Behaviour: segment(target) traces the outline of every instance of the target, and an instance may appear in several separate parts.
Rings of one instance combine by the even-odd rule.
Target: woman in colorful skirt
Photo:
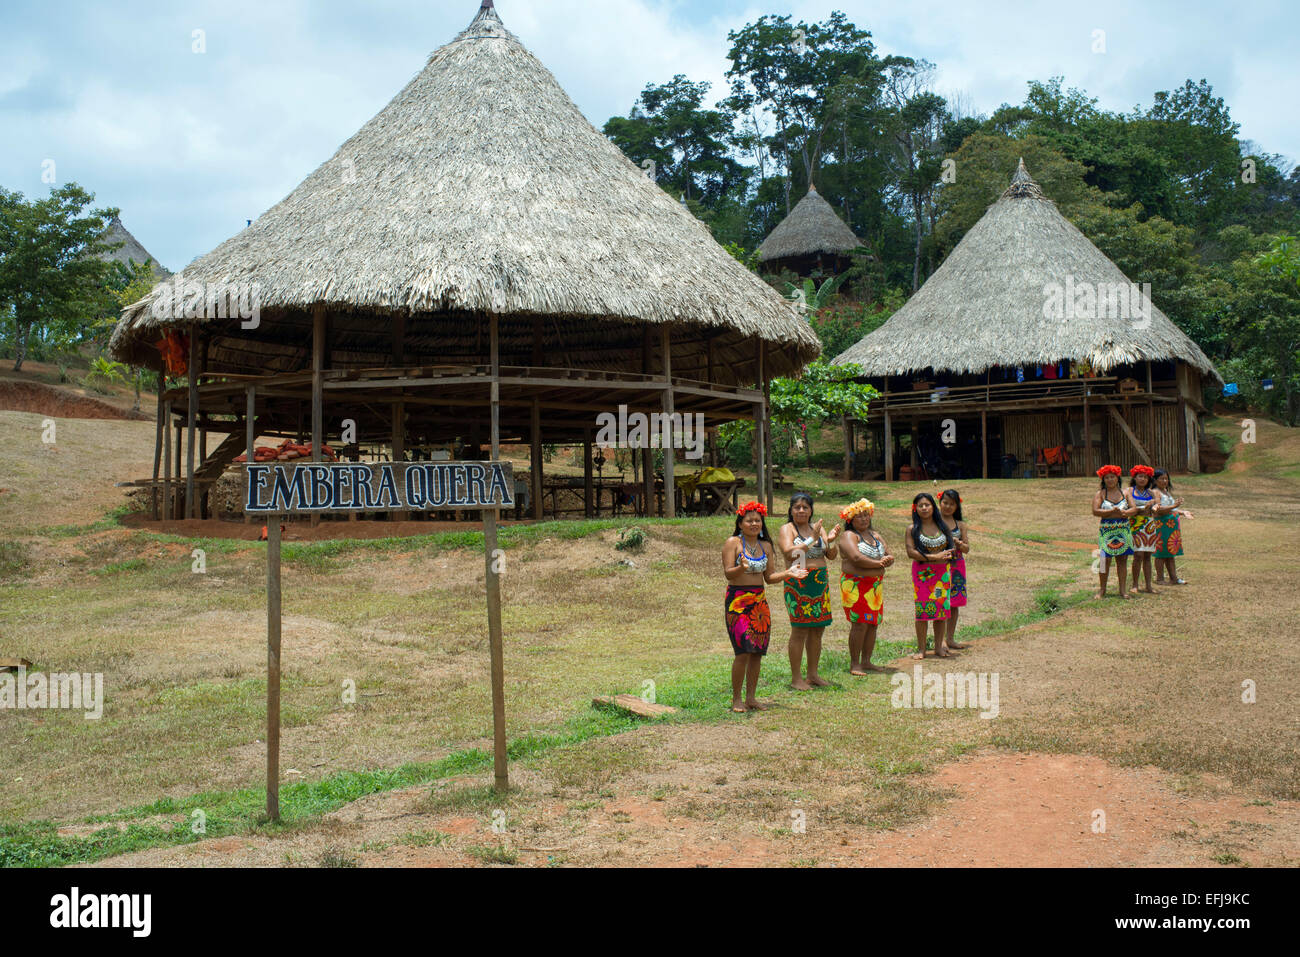
[[[953,657],[946,647],[946,624],[951,612],[951,563],[958,552],[954,535],[940,516],[934,498],[928,493],[920,493],[914,499],[912,507],[912,524],[907,533],[906,542],[907,555],[913,560],[912,571],[915,611],[915,628],[918,646],[914,659],[924,659],[927,647],[927,631],[933,622],[935,656],[941,658]]]
[[[1154,474],[1154,482],[1158,497],[1156,520],[1159,536],[1159,543],[1155,552],[1156,584],[1187,585],[1186,581],[1178,577],[1175,559],[1183,554],[1179,516],[1193,517],[1190,512],[1182,509],[1183,500],[1173,495],[1171,478],[1165,469],[1157,469]]]
[[[1152,583],[1152,561],[1159,544],[1159,533],[1155,513],[1158,503],[1152,484],[1154,469],[1146,465],[1136,465],[1130,471],[1130,485],[1128,490],[1129,504],[1137,510],[1130,518],[1133,540],[1134,559],[1133,564],[1131,593],[1140,591],[1154,595]],[[1145,575],[1146,587],[1139,589],[1139,575]]]
[[[957,490],[949,489],[943,492],[939,500],[940,514],[945,524],[953,531],[958,551],[952,565],[952,577],[950,602],[951,612],[946,629],[946,645],[950,650],[968,649],[969,643],[956,643],[955,636],[957,630],[960,608],[967,604],[966,554],[970,549],[968,531],[962,516],[962,502]]]
[[[788,512],[788,522],[778,531],[778,544],[788,565],[806,568],[807,577],[784,582],[784,599],[792,629],[788,647],[793,689],[808,690],[815,686],[825,686],[830,683],[818,674],[824,630],[833,620],[829,594],[828,560],[837,556],[836,540],[840,532],[840,525],[825,533],[821,519],[813,523],[814,502],[806,492],[796,492],[792,497]],[[807,680],[802,677],[802,664],[805,647],[807,651]]]
[[[795,567],[782,572],[775,571],[775,552],[765,525],[766,506],[752,500],[743,504],[737,511],[734,533],[725,543],[722,552],[724,574],[728,582],[724,608],[727,631],[735,654],[732,670],[732,712],[743,713],[749,710],[763,710],[767,706],[756,700],[755,693],[763,656],[767,653],[771,628],[770,610],[765,597],[764,581],[771,584],[806,577],[806,570]],[[742,682],[746,694],[742,700]]]
[[[1133,554],[1130,518],[1135,511],[1120,484],[1121,468],[1114,465],[1105,465],[1097,471],[1101,484],[1092,504],[1093,514],[1100,519],[1098,563],[1099,581],[1098,598],[1106,598],[1109,571],[1112,562],[1117,562],[1119,572],[1118,585],[1120,598],[1132,598],[1126,591],[1127,559]]]
[[[879,625],[883,619],[883,576],[895,560],[884,540],[873,528],[874,504],[863,498],[839,512],[846,525],[840,550],[841,564],[840,592],[843,608],[850,625],[849,642],[851,662],[850,675],[864,676],[871,672],[881,672],[886,670],[871,663]]]

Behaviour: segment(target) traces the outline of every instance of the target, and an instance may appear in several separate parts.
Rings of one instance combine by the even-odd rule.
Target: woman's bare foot
[[[887,669],[883,667],[869,664],[864,666],[865,670],[872,673],[886,673]]]
[[[934,653],[936,658],[954,658],[959,656],[950,653],[945,649],[939,649]]]
[[[918,652],[911,655],[912,660],[924,660],[926,656],[926,652]]]
[[[1104,599],[1108,596],[1105,591],[1098,590],[1094,592],[1094,599]]]
[[[1144,589],[1140,589],[1141,592],[1148,594],[1155,594],[1154,588],[1149,587]]]
[[[809,676],[808,681],[812,686],[819,687],[825,687],[830,685],[829,681],[819,676]]]
[[[801,678],[797,678],[791,681],[791,686],[794,690],[801,691],[811,690],[812,686],[810,682]]]
[[[851,664],[850,675],[860,677],[867,676],[868,672],[867,668],[859,664]]]
[[[746,713],[747,709],[744,703],[741,699],[734,699],[730,710],[734,713]]]
[[[751,711],[762,711],[766,710],[771,706],[767,703],[761,702],[755,699],[746,702],[747,709]]]
[[[948,647],[953,650],[960,650],[967,649],[971,647],[970,643],[949,642]]]

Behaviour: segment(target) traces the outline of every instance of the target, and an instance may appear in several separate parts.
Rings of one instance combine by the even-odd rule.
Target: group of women
[[[762,710],[765,706],[754,697],[763,657],[767,654],[771,631],[771,613],[765,597],[765,584],[784,584],[784,598],[792,629],[788,647],[793,687],[800,691],[830,683],[818,673],[824,630],[833,620],[828,562],[840,558],[840,602],[849,624],[850,675],[861,676],[884,670],[870,663],[883,614],[883,580],[896,560],[886,541],[873,526],[874,504],[863,498],[839,512],[844,524],[825,530],[823,520],[815,519],[813,497],[800,491],[791,498],[787,519],[774,542],[766,527],[767,506],[753,500],[738,508],[734,533],[723,546],[723,566],[728,585],[725,602],[726,625],[735,655],[732,670],[732,711]],[[937,501],[928,493],[920,493],[914,500],[904,548],[911,561],[918,660],[927,656],[929,632],[933,630],[933,654],[944,659],[967,645],[954,641],[959,611],[967,602],[965,557],[971,546],[958,492],[949,489]],[[782,572],[775,567],[778,550],[788,566]]]
[[[1157,584],[1187,585],[1177,572],[1176,558],[1183,555],[1179,517],[1193,517],[1173,492],[1171,479],[1167,471],[1140,464],[1131,468],[1128,488],[1122,486],[1122,469],[1115,465],[1106,465],[1096,471],[1101,485],[1093,500],[1093,514],[1100,519],[1099,542],[1099,599],[1106,596],[1111,563],[1117,564],[1119,598],[1132,599],[1138,591],[1152,594],[1152,564],[1154,559]],[[1133,557],[1131,587],[1125,587],[1128,581],[1127,566],[1129,557]],[[1145,588],[1139,588],[1139,577],[1145,577]]]

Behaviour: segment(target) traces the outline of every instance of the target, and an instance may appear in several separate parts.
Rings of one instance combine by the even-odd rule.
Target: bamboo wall
[[[1179,407],[1170,403],[1154,406],[1153,421],[1149,420],[1147,404],[1131,403],[1126,412],[1122,405],[1118,409],[1149,454],[1151,465],[1177,471],[1187,470],[1190,466],[1183,459]],[[1072,443],[1071,421],[1077,425],[1077,434],[1082,435],[1082,407],[1049,413],[1009,414],[1002,416],[1003,448],[1025,461],[1034,449]],[[1138,454],[1127,437],[1104,406],[1096,405],[1089,410],[1097,461],[1093,468],[1109,463],[1121,465],[1127,473],[1129,467],[1138,463]],[[1067,474],[1080,476],[1088,474],[1085,448],[1076,442]],[[1196,439],[1193,431],[1188,442],[1193,456],[1191,468],[1196,469],[1198,464],[1195,457]]]

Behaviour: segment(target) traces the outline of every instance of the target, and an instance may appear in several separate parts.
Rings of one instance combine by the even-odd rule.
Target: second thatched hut
[[[882,394],[865,421],[855,423],[850,449],[859,473],[899,477],[949,478],[1056,474],[1085,475],[1103,463],[1148,464],[1176,471],[1198,471],[1202,383],[1223,381],[1204,352],[1151,302],[1149,288],[1135,284],[1056,209],[1021,163],[1010,185],[914,296],[878,329],[834,359],[834,364],[857,364]]]

